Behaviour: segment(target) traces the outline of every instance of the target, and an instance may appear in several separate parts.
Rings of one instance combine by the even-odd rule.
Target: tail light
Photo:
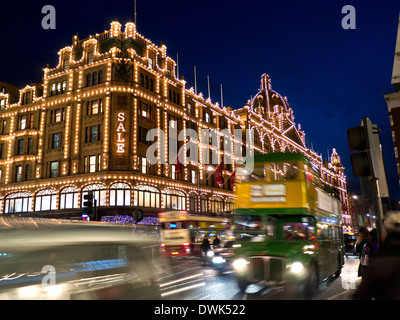
[[[165,248],[165,244],[162,243],[161,245],[161,249],[164,250]]]
[[[183,244],[184,248],[185,249],[189,249],[189,243],[185,243]]]

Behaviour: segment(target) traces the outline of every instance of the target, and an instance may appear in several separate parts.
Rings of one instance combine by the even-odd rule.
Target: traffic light
[[[377,153],[380,149],[379,137],[375,137],[379,133],[379,129],[374,125],[371,122],[368,118],[363,118],[361,126],[350,128],[347,130],[348,142],[351,151],[356,151],[356,153],[351,154],[351,159],[353,174],[356,177],[372,176],[374,178],[379,178],[378,162],[377,157]]]
[[[94,201],[93,191],[88,191],[88,193],[83,196],[84,200],[87,200],[83,202],[83,213],[85,213],[88,215],[92,214],[93,210],[93,199]]]

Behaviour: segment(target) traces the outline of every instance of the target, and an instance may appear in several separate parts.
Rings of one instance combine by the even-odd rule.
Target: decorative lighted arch
[[[47,189],[43,189],[39,191],[35,194],[35,210],[36,212],[41,211],[45,211],[56,210],[57,208],[57,192],[55,189],[49,188]]]

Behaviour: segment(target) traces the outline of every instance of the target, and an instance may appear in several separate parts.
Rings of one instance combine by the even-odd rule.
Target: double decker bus
[[[239,181],[236,190],[237,199],[234,231],[237,238],[236,255],[233,265],[239,286],[244,291],[249,283],[258,283],[270,286],[279,286],[285,288],[290,292],[300,292],[311,297],[324,279],[333,275],[339,276],[344,262],[341,204],[333,190],[323,186],[316,166],[306,157],[297,153],[273,153],[254,156],[254,172],[245,172],[246,168],[238,168],[237,176]]]
[[[231,219],[226,217],[218,216],[212,216],[189,214],[185,211],[170,211],[159,213],[159,218],[161,225],[161,247],[163,256],[170,257],[176,256],[185,257],[194,256],[201,257],[202,255],[201,245],[205,236],[207,236],[211,244],[214,237],[218,235],[222,243],[229,235],[231,227]]]

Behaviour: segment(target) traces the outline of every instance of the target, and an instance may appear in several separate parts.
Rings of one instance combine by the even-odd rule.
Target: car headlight
[[[300,262],[294,262],[293,264],[292,262],[291,269],[290,267],[291,272],[298,274],[302,272],[304,268],[304,265]]]
[[[249,263],[248,261],[242,258],[234,260],[233,264],[233,268],[238,271],[242,271],[246,268]]]
[[[227,260],[220,256],[215,256],[214,258],[213,256],[212,263],[219,264],[227,262],[225,261]]]
[[[214,252],[212,251],[208,251],[207,254],[208,258],[209,256],[210,258],[214,256]]]

